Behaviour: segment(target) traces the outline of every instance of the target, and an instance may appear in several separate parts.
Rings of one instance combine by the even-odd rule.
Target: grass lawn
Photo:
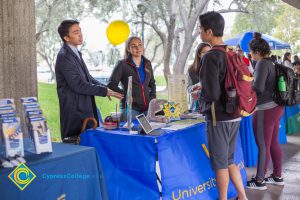
[[[38,83],[38,94],[39,104],[40,104],[45,116],[47,119],[48,127],[50,128],[51,132],[51,136],[53,141],[60,141],[61,139],[60,132],[59,111],[59,106],[56,88],[56,84]],[[119,100],[112,98],[112,101],[109,101],[108,98],[98,97],[96,97],[96,103],[98,108],[100,108],[102,117],[104,118],[106,116],[110,115],[110,112],[115,111],[115,107],[118,102],[119,105]],[[167,94],[158,94],[156,98],[160,98],[167,99]]]
[[[154,78],[157,86],[166,86],[166,82],[164,76],[162,75],[158,75],[160,76],[155,76]]]

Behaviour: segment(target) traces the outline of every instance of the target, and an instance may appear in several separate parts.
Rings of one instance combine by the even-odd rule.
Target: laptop
[[[154,130],[153,128],[144,114],[139,114],[141,115],[137,115],[136,118],[141,126],[145,133],[145,134],[150,135],[160,135],[166,132],[165,131],[165,130],[160,129]]]

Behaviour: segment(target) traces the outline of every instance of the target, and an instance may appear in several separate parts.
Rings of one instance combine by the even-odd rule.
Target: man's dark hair
[[[218,37],[222,37],[223,35],[225,25],[225,21],[223,17],[220,13],[213,11],[211,11],[199,16],[200,25],[202,26],[205,31],[206,31],[209,29],[211,29],[213,33],[214,36]]]
[[[75,24],[79,24],[79,21],[75,20],[66,20],[62,21],[58,28],[58,32],[61,38],[64,43],[67,42],[64,40],[64,36],[68,36],[69,30],[71,26]]]

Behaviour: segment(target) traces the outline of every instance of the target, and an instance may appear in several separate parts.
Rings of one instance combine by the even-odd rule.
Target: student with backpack
[[[257,94],[257,102],[256,111],[253,115],[253,129],[257,146],[259,151],[258,156],[257,171],[256,176],[247,182],[247,188],[261,190],[267,190],[266,184],[284,185],[283,178],[281,177],[282,169],[282,154],[281,147],[278,140],[278,136],[280,121],[284,111],[284,107],[276,104],[273,100],[272,96],[275,90],[276,84],[276,73],[274,64],[269,56],[271,52],[269,44],[265,40],[261,38],[261,34],[257,33],[254,33],[254,39],[249,43],[251,57],[258,62],[257,63],[254,72],[254,79],[253,88]],[[273,167],[273,172],[269,177],[265,178],[267,171],[267,169],[270,158],[272,159]]]
[[[234,164],[234,154],[239,127],[241,118],[233,116],[233,115],[226,112],[226,96],[225,83],[226,73],[228,65],[227,56],[225,51],[226,47],[223,42],[222,38],[224,29],[225,21],[221,14],[213,11],[199,16],[200,26],[200,36],[203,42],[207,42],[212,46],[212,50],[208,51],[204,56],[201,61],[200,79],[202,83],[202,89],[200,95],[201,111],[206,117],[207,122],[206,129],[209,151],[211,165],[216,174],[217,185],[219,193],[219,199],[222,200],[227,199],[227,195],[229,179],[231,179],[238,193],[238,198],[241,200],[247,199],[244,188],[239,168]],[[231,95],[235,95],[233,90]],[[217,48],[223,50],[217,50]]]

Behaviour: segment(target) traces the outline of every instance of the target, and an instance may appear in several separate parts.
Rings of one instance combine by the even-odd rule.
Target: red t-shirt
[[[250,63],[250,62],[248,58],[247,57],[243,57],[243,60],[248,67]]]

